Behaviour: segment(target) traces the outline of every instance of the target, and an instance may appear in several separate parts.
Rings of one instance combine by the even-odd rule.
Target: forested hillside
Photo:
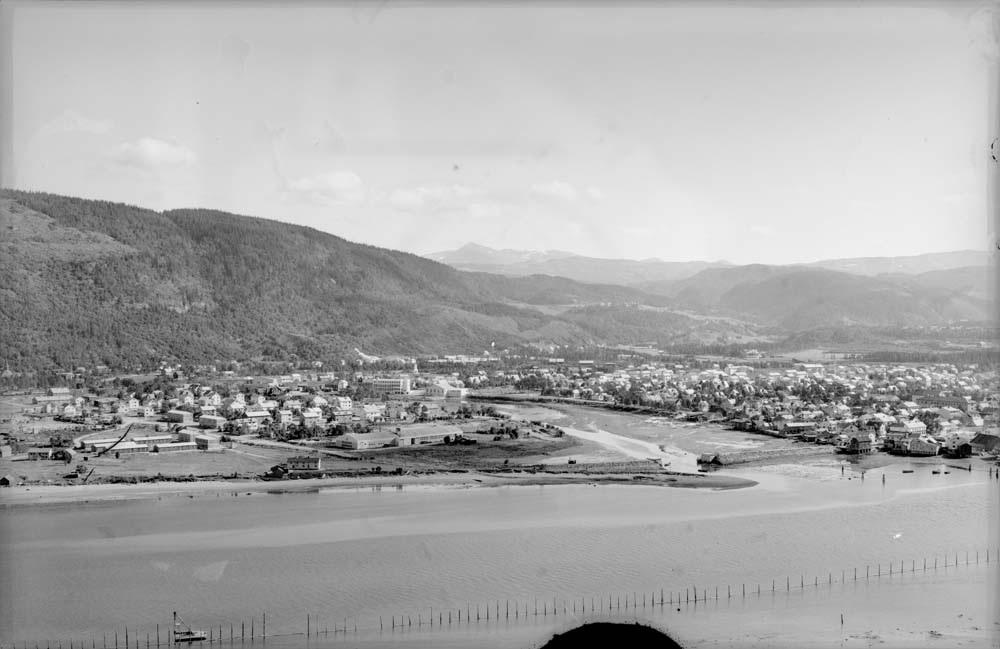
[[[593,286],[554,277],[514,278],[463,272],[414,255],[357,244],[306,227],[206,210],[177,210],[161,213],[128,205],[5,189],[0,206],[0,228],[5,233],[0,268],[0,341],[9,361],[33,367],[96,363],[120,366],[173,357],[186,360],[220,360],[258,357],[317,358],[339,354],[356,346],[386,354],[475,351],[492,342],[507,346],[536,339],[554,318],[515,304],[573,305],[621,302],[664,302],[662,298],[612,286]],[[571,336],[589,337],[585,329],[566,321],[556,327]]]
[[[411,254],[358,244],[306,227],[214,211],[194,209],[158,212],[129,205],[5,189],[0,196],[0,344],[4,360],[20,370],[103,364],[112,367],[146,366],[164,359],[204,362],[250,359],[324,360],[347,357],[355,347],[377,354],[459,353],[538,342],[573,345],[650,343],[680,348],[787,340],[871,338],[872,327],[934,325],[955,321],[986,321],[992,318],[995,287],[985,267],[950,269],[915,275],[888,274],[871,277],[803,266],[754,266],[709,268],[684,279],[630,287],[585,283],[548,275],[517,277],[463,271]]]

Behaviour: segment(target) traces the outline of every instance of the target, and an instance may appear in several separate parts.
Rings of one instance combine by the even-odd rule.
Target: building
[[[192,412],[182,410],[174,409],[168,411],[165,415],[166,420],[172,423],[176,423],[184,425],[190,425],[194,423],[193,414]]]
[[[300,420],[301,425],[305,427],[310,427],[320,425],[322,422],[322,411],[318,408],[306,408],[301,411]]]
[[[118,438],[101,438],[103,439],[83,440],[81,444],[83,448],[92,452],[97,452],[114,444],[118,441]]]
[[[7,474],[0,477],[0,487],[6,487],[13,486],[17,485],[19,481],[12,475]]]
[[[972,452],[977,453],[1000,454],[1000,436],[986,433],[978,433],[971,438],[970,443]]]
[[[76,453],[72,449],[66,448],[56,448],[58,449],[53,449],[52,458],[54,460],[62,461],[70,464],[76,457]]]
[[[942,446],[936,442],[926,438],[917,438],[909,440],[905,447],[908,454],[914,456],[935,456],[939,454]]]
[[[290,471],[316,471],[321,469],[321,457],[317,455],[318,456],[297,456],[288,458],[286,465]]]
[[[159,453],[166,453],[186,451],[193,451],[198,450],[196,442],[183,442],[165,443],[157,444],[153,447],[153,451]]]
[[[380,433],[376,432],[363,434],[355,433],[348,433],[339,438],[338,443],[343,448],[358,450],[365,450],[369,449],[382,448],[395,445],[396,439],[396,435],[391,433]]]
[[[404,426],[396,435],[395,445],[401,447],[443,443],[446,437],[452,440],[462,437],[462,431],[456,426],[420,426]]]
[[[123,455],[128,455],[142,453],[147,453],[150,449],[144,444],[139,444],[132,441],[124,441],[113,447],[114,448],[109,447],[108,453],[112,453],[117,457]]]
[[[406,375],[397,375],[399,376],[381,377],[376,377],[371,380],[371,384],[374,392],[380,395],[390,394],[391,395],[406,395],[410,393],[412,388],[412,381],[410,376]]]
[[[887,432],[890,435],[908,437],[918,436],[926,433],[926,425],[920,420],[915,419],[913,420],[891,423],[888,427]]]
[[[295,419],[291,410],[283,409],[284,410],[279,410],[274,414],[274,422],[283,428],[295,423]]]
[[[174,441],[173,435],[152,435],[150,436],[135,437],[131,441],[137,444],[142,444],[150,448],[159,443],[168,443]]]
[[[439,381],[426,387],[426,394],[428,397],[447,398],[461,398],[467,395],[468,391],[467,388],[454,386],[444,381]]]
[[[51,459],[52,452],[52,448],[32,448],[27,451],[27,459],[33,461]]]
[[[11,445],[0,445],[0,458],[6,458],[11,457],[13,453]]]
[[[969,409],[969,400],[964,397],[958,396],[942,396],[934,394],[920,395],[916,397],[917,403],[922,407],[951,407],[956,408],[964,412]]]
[[[359,407],[355,405],[355,413],[358,417],[360,419],[370,422],[375,422],[382,421],[385,416],[386,407],[385,404],[377,403],[373,403],[369,404],[364,404]]]
[[[843,453],[855,455],[862,454],[870,454],[874,452],[874,448],[870,434],[855,434],[844,440],[842,444],[838,446],[838,451]]]
[[[199,421],[200,427],[206,429],[218,429],[223,427],[227,421],[225,417],[214,415],[202,415]]]

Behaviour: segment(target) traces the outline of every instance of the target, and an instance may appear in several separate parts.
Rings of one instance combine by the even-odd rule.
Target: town
[[[154,374],[121,376],[105,368],[80,368],[60,374],[61,384],[42,390],[9,390],[4,397],[0,426],[0,484],[60,484],[220,478],[272,479],[419,471],[541,469],[535,463],[540,456],[572,448],[576,441],[555,425],[515,420],[497,408],[505,403],[575,404],[672,417],[680,421],[712,423],[748,433],[831,446],[831,451],[856,455],[884,453],[918,456],[979,457],[992,462],[1000,454],[997,372],[974,365],[924,364],[878,364],[855,361],[805,362],[768,358],[751,349],[740,359],[688,358],[678,362],[625,353],[601,361],[552,357],[449,356],[419,360],[429,371],[418,368],[418,359],[369,360],[331,373],[318,364],[292,369],[286,374],[239,374],[238,368],[188,367],[164,361]],[[773,459],[788,452],[772,454],[705,454],[697,461],[706,466]],[[568,457],[557,471],[588,471]]]

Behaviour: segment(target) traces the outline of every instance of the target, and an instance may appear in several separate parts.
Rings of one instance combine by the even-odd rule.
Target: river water
[[[129,628],[131,645],[160,629],[163,639],[175,609],[194,627],[249,633],[251,615],[258,635],[266,611],[268,646],[538,646],[552,634],[586,619],[642,619],[667,630],[685,646],[828,646],[848,641],[867,646],[998,646],[1000,619],[997,614],[1000,483],[988,476],[986,463],[972,461],[973,470],[933,474],[929,465],[892,465],[867,471],[864,481],[848,467],[844,474],[829,460],[809,467],[780,465],[733,472],[760,481],[755,488],[725,491],[606,485],[358,488],[283,494],[172,496],[153,500],[19,507],[3,509],[0,545],[0,643],[101,646],[106,636]],[[591,414],[553,414],[525,408],[523,415],[562,417],[562,424],[590,433],[611,434],[645,426],[671,428],[617,413],[600,413],[600,426],[584,420]],[[306,640],[307,615],[310,630],[330,633]],[[694,589],[711,601],[688,602]],[[668,447],[667,453],[682,458],[683,447]],[[660,593],[672,604],[659,606]]]

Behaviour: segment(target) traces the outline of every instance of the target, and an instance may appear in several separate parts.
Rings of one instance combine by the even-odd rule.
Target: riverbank
[[[135,484],[51,485],[14,486],[0,490],[0,504],[7,507],[104,501],[154,499],[173,496],[194,497],[238,496],[270,492],[292,493],[329,489],[388,488],[412,486],[435,487],[485,487],[519,485],[528,486],[575,484],[629,484],[697,489],[730,490],[756,486],[756,481],[732,476],[701,474],[661,473],[640,475],[524,472],[496,473],[455,473],[441,472],[415,475],[322,478],[303,480],[271,480],[167,482],[155,482]]]

